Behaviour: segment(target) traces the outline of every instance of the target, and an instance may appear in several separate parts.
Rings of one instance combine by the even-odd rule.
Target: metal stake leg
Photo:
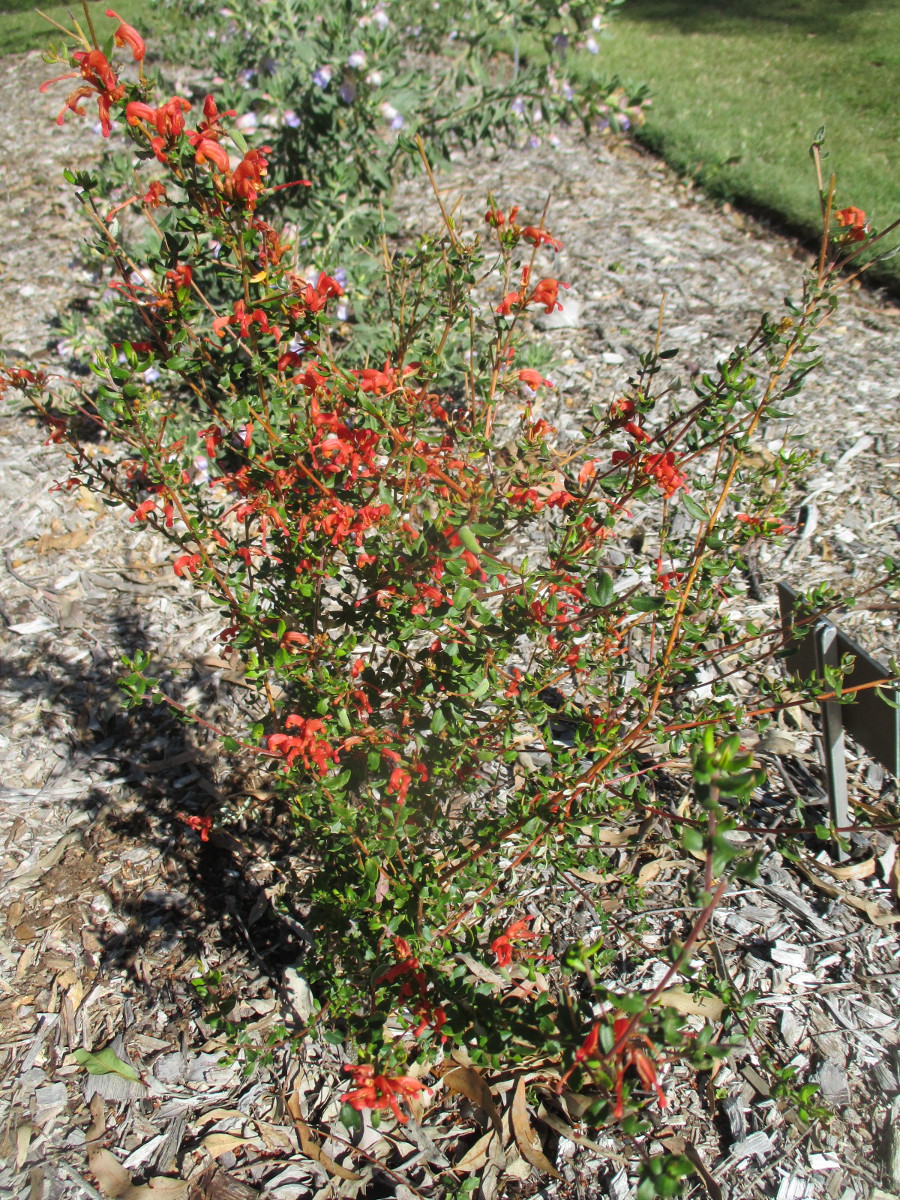
[[[834,825],[846,829],[850,824],[843,723],[841,705],[831,701],[821,703],[823,734],[823,750],[829,798],[830,817]],[[814,634],[818,676],[824,680],[826,667],[839,667],[837,640],[837,629],[829,623],[823,622],[816,626]],[[838,859],[844,862],[848,856],[838,844]]]

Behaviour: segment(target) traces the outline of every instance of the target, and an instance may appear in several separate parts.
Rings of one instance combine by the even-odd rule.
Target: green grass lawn
[[[0,0],[0,55],[45,48],[54,39],[59,42],[63,36],[35,12],[36,7],[61,24],[71,28],[69,16],[70,11],[84,25],[83,7],[76,1],[64,4],[54,3],[42,4],[37,0]],[[150,28],[154,12],[158,15],[160,5],[152,0],[110,0],[109,5],[97,4],[89,5],[92,17],[99,27],[108,30],[114,26],[104,15],[106,6],[113,7],[127,22],[134,22],[145,31]]]
[[[820,226],[815,174],[807,151],[819,126],[826,125],[827,170],[838,174],[838,205],[861,207],[879,229],[900,215],[900,5],[894,0],[691,0],[629,0],[610,26],[612,36],[601,43],[599,67],[634,82],[647,81],[654,99],[640,138],[680,172],[695,178],[708,192],[767,214],[791,231],[813,237]],[[900,291],[900,255],[872,271],[878,281]],[[579,67],[587,69],[587,56],[580,56]],[[886,244],[898,245],[896,234]]]

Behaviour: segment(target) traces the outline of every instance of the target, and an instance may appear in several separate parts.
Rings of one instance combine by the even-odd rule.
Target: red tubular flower
[[[141,503],[134,511],[129,519],[130,524],[136,521],[145,521],[149,513],[156,509],[156,499],[150,498]]]
[[[398,1100],[403,1099],[408,1101],[417,1098],[420,1093],[428,1094],[428,1089],[418,1080],[408,1076],[389,1077],[376,1074],[372,1065],[346,1066],[343,1070],[353,1076],[353,1083],[357,1085],[355,1090],[346,1094],[344,1100],[358,1111],[365,1109],[383,1110],[390,1107],[400,1124],[406,1124],[408,1119],[400,1110]]]
[[[616,1053],[617,1063],[616,1094],[617,1100],[613,1116],[618,1120],[624,1116],[622,1091],[625,1071],[633,1066],[645,1088],[655,1090],[661,1108],[667,1108],[667,1100],[659,1084],[654,1062],[640,1047],[645,1046],[652,1052],[654,1048],[647,1036],[631,1033]],[[613,1027],[614,1044],[618,1045],[629,1026],[632,1018],[626,1017],[617,1018]]]
[[[542,377],[539,371],[529,368],[524,368],[519,370],[517,376],[518,380],[530,388],[535,391],[541,387],[546,387],[553,388],[555,385],[549,380]]]
[[[194,573],[202,567],[202,555],[196,554],[187,554],[180,556],[174,561],[173,566],[174,573],[179,577],[183,577]]]
[[[519,292],[511,291],[505,295],[501,303],[495,311],[500,315],[509,315],[514,306],[518,306],[523,302]]]
[[[651,436],[641,427],[631,420],[629,420],[623,425],[624,430],[639,441],[648,442],[652,440]]]
[[[515,953],[520,953],[520,949],[513,944],[514,942],[534,939],[537,935],[529,928],[530,917],[512,923],[505,932],[493,941],[490,949],[495,956],[498,967],[506,967],[511,965]]]
[[[553,250],[559,252],[562,248],[562,242],[552,236],[545,230],[530,226],[525,226],[521,232],[521,236],[536,246],[544,244],[550,246]]]
[[[562,311],[563,305],[558,300],[558,292],[560,287],[566,288],[570,286],[551,278],[544,278],[538,282],[529,298],[529,302],[537,303],[545,306],[545,313],[549,315],[556,309]]]
[[[195,147],[195,159],[198,164],[209,162],[215,165],[223,174],[227,174],[230,169],[229,157],[225,149],[216,141],[210,138],[199,138],[193,143]]]
[[[838,224],[847,230],[844,236],[848,241],[864,241],[868,234],[866,213],[862,210],[853,206],[840,210],[836,214],[836,219]]]
[[[142,62],[145,56],[146,50],[145,43],[135,28],[127,24],[114,10],[106,9],[106,16],[117,20],[121,23],[114,33],[116,45],[121,47],[127,45],[132,49],[134,61]]]
[[[176,816],[189,827],[198,833],[202,842],[208,842],[210,833],[212,828],[212,818],[208,816],[204,817],[196,816],[189,816],[182,813],[177,813]]]

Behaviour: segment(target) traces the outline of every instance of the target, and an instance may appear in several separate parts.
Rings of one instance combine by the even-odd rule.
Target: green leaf
[[[697,520],[701,521],[705,521],[709,519],[709,515],[703,507],[699,503],[686,493],[684,493],[681,498],[683,506],[689,514]]]
[[[652,612],[659,611],[665,604],[665,600],[661,598],[657,598],[646,596],[633,596],[630,600],[630,606],[633,611],[642,612]]]
[[[140,1081],[140,1075],[131,1065],[118,1058],[111,1047],[107,1047],[96,1053],[77,1048],[73,1053],[73,1058],[92,1075],[116,1074],[127,1080],[134,1081]]]
[[[589,583],[586,590],[589,600],[600,607],[607,607],[613,602],[615,595],[613,578],[607,571],[601,571],[596,580]]]

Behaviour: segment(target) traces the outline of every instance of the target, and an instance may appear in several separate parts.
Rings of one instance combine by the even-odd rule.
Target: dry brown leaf
[[[349,1181],[358,1181],[361,1177],[334,1161],[318,1144],[313,1137],[311,1131],[303,1118],[298,1096],[294,1092],[287,1101],[287,1108],[297,1130],[302,1152],[309,1158],[318,1163],[329,1173],[339,1178]]]
[[[218,1158],[226,1153],[230,1153],[239,1147],[255,1141],[256,1139],[243,1137],[225,1132],[208,1134],[203,1140],[201,1144],[213,1158]]]
[[[874,874],[876,870],[877,861],[874,856],[861,862],[851,863],[841,866],[835,866],[823,863],[816,863],[819,868],[838,881],[846,881],[867,878]]]
[[[146,1185],[134,1186],[129,1173],[108,1150],[100,1148],[89,1152],[89,1168],[100,1188],[111,1200],[187,1200],[190,1184],[186,1181],[163,1176],[150,1178]]]
[[[661,1006],[673,1008],[678,1012],[687,1015],[696,1015],[715,1022],[721,1018],[724,1006],[721,1000],[709,995],[686,992],[683,988],[677,987],[665,990],[658,996],[657,1001]]]
[[[493,1097],[488,1086],[478,1071],[474,1067],[458,1066],[443,1075],[442,1080],[452,1090],[462,1094],[483,1111],[490,1120],[498,1135],[502,1134],[501,1118]]]
[[[613,874],[604,875],[589,869],[568,868],[567,873],[587,882],[595,884],[602,884],[607,882],[613,878]]]
[[[849,906],[863,912],[876,927],[885,928],[900,922],[900,914],[893,914],[888,912],[875,902],[863,899],[848,892],[823,879],[803,863],[797,861],[795,865],[808,880],[817,888],[833,898],[840,899]]]
[[[592,838],[597,842],[615,847],[626,845],[639,830],[641,825],[636,824],[622,827],[606,827],[594,828],[591,832]]]
[[[528,1114],[524,1078],[519,1078],[516,1088],[511,1109],[512,1128],[519,1149],[526,1160],[540,1171],[557,1179],[561,1178],[551,1162],[543,1153],[539,1137],[531,1126]]]
[[[102,1097],[96,1092],[91,1100],[90,1107],[92,1122],[86,1134],[89,1170],[94,1176],[101,1191],[113,1200],[187,1200],[189,1188],[188,1181],[163,1176],[150,1178],[146,1185],[134,1186],[130,1174],[111,1152],[99,1146],[99,1142],[105,1135],[105,1105]]]
[[[237,1109],[217,1108],[197,1117],[193,1123],[197,1127],[203,1126],[211,1123],[215,1121],[230,1118],[236,1118],[246,1122],[247,1114]]]
[[[27,1159],[28,1153],[30,1146],[33,1127],[30,1122],[24,1122],[17,1127],[16,1134],[16,1164],[17,1170],[21,1170]]]
[[[481,981],[486,982],[494,986],[505,986],[508,981],[505,977],[485,966],[467,953],[461,952],[455,955],[456,960],[462,962],[468,969],[473,976]]]
[[[78,549],[86,542],[91,532],[90,528],[82,526],[70,532],[59,535],[47,534],[41,535],[36,544],[36,552],[41,555],[57,551]]]
[[[488,1162],[491,1141],[496,1135],[493,1128],[477,1140],[474,1144],[452,1167],[455,1172],[471,1173],[481,1170]]]
[[[665,869],[678,867],[688,865],[685,860],[654,859],[644,864],[641,868],[636,879],[638,886],[644,886],[655,878]]]

